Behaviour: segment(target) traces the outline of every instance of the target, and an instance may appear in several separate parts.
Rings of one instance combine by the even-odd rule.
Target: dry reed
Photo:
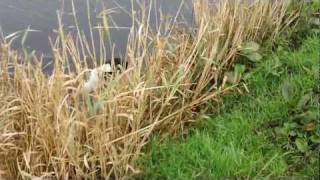
[[[102,81],[96,91],[86,95],[82,90],[88,68],[85,59],[103,59],[103,54],[108,53],[104,44],[109,39],[108,20],[110,11],[107,10],[100,14],[101,20],[99,31],[100,38],[98,47],[91,43],[88,37],[83,36],[79,27],[77,39],[73,38],[71,34],[64,31],[61,18],[58,38],[51,41],[54,58],[54,73],[49,77],[42,73],[42,64],[34,65],[31,61],[41,61],[32,56],[27,58],[20,55],[10,47],[12,37],[3,37],[0,45],[0,170],[10,179],[31,179],[37,177],[56,179],[124,179],[133,173],[137,173],[134,163],[151,134],[155,131],[171,133],[181,129],[189,122],[196,120],[200,114],[206,112],[208,103],[218,101],[220,97],[236,86],[236,84],[227,84],[225,73],[232,69],[235,59],[242,44],[249,41],[261,42],[266,39],[271,39],[285,27],[283,26],[297,16],[285,16],[289,1],[283,0],[267,1],[261,0],[246,6],[239,0],[220,1],[216,9],[208,8],[208,0],[194,1],[196,12],[196,31],[191,33],[177,28],[174,24],[168,28],[165,36],[151,30],[149,23],[150,12],[142,7],[141,14],[132,14],[133,25],[130,32],[126,56],[128,68],[123,72]],[[71,63],[73,71],[65,74],[66,69]],[[7,68],[15,68],[9,72]],[[20,59],[26,59],[22,64]]]

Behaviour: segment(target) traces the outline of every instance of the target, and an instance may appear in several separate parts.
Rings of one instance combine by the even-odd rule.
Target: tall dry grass
[[[103,59],[104,54],[109,53],[105,45],[109,38],[108,20],[111,10],[106,10],[100,14],[101,22],[99,26],[99,46],[89,40],[91,38],[83,36],[78,26],[78,38],[73,38],[71,34],[64,31],[61,18],[58,38],[51,41],[54,58],[54,70],[52,76],[48,77],[42,72],[42,64],[31,63],[42,60],[32,56],[21,56],[10,47],[12,37],[3,37],[0,45],[0,163],[0,172],[9,179],[28,179],[39,177],[57,179],[124,179],[133,173],[139,173],[134,164],[151,134],[155,131],[171,133],[183,129],[186,124],[196,120],[199,114],[207,112],[207,105],[216,101],[237,84],[226,84],[225,72],[232,68],[239,49],[244,42],[271,39],[285,27],[295,16],[286,16],[289,1],[284,0],[266,1],[262,0],[248,6],[237,0],[221,1],[215,10],[207,7],[208,0],[194,1],[197,19],[196,32],[182,30],[174,24],[168,28],[166,35],[152,31],[149,22],[150,12],[143,5],[141,13],[132,13],[133,25],[131,29],[125,58],[129,65],[127,69],[101,82],[96,91],[87,94],[82,90],[88,68],[87,59]],[[65,73],[71,63],[74,71]],[[8,68],[15,70],[8,72]],[[21,59],[26,60],[22,64]]]

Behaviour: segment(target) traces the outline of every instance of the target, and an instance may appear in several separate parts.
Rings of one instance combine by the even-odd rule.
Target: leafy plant
[[[265,77],[266,79],[269,76],[276,77],[280,77],[283,73],[284,71],[283,64],[280,60],[278,56],[275,56],[271,62],[272,63],[268,63],[268,66],[264,67],[266,72]]]
[[[319,115],[317,109],[317,104],[316,95],[312,91],[301,96],[299,100],[296,104],[291,113],[292,113],[291,118],[279,126],[274,129],[276,139],[281,142],[283,142],[282,145],[283,148],[292,150],[298,153],[302,153],[306,158],[311,158],[314,154],[315,150],[319,148],[320,142],[320,138]],[[292,85],[286,82],[282,88],[282,92],[284,97],[287,101],[291,101],[293,97],[292,94]]]
[[[80,90],[85,86],[84,75],[91,66],[87,59],[91,59],[95,67],[97,61],[108,54],[113,55],[106,43],[111,40],[107,15],[113,11],[105,10],[101,21],[97,19],[97,27],[88,22],[91,36],[87,37],[79,27],[73,1],[72,6],[76,33],[65,31],[62,16],[58,16],[57,38],[51,41],[53,55],[54,70],[50,78],[45,77],[40,66],[34,67],[29,60],[25,66],[20,66],[17,62],[24,59],[10,48],[10,42],[5,38],[0,45],[0,66],[4,69],[8,69],[8,64],[14,65],[14,79],[9,81],[5,75],[0,75],[0,140],[0,151],[1,171],[4,171],[14,179],[51,174],[59,179],[78,179],[83,177],[89,179],[123,179],[137,171],[133,165],[149,138],[156,130],[162,133],[178,132],[201,114],[200,107],[207,106],[210,101],[217,101],[232,88],[210,86],[213,82],[217,83],[221,81],[222,73],[235,66],[234,73],[235,81],[239,80],[245,66],[233,64],[239,45],[250,40],[259,42],[265,39],[273,39],[273,34],[292,19],[278,15],[285,13],[288,4],[284,1],[259,1],[249,8],[239,0],[225,1],[214,14],[208,7],[207,1],[194,1],[196,24],[191,39],[189,33],[179,30],[174,18],[171,23],[161,22],[161,26],[169,30],[165,34],[161,32],[163,28],[153,28],[149,22],[150,12],[141,1],[141,10],[133,8],[131,16],[134,21],[131,28],[124,61],[129,62],[126,72],[116,75],[114,82],[95,89],[94,98],[89,96],[83,99]],[[242,53],[252,61],[258,61],[262,58],[258,51],[260,46],[253,41],[242,45]],[[74,73],[65,73],[69,63],[74,65]],[[198,55],[210,61],[199,62]],[[95,100],[100,99],[104,106],[100,108],[100,102]],[[168,48],[170,44],[178,48]],[[97,35],[96,41],[91,37]],[[72,95],[68,94],[71,89]]]
[[[260,47],[261,46],[257,43],[253,41],[251,41],[242,44],[239,49],[240,50],[240,54],[245,57],[252,62],[257,62],[261,61],[262,57],[263,56],[259,53]]]
[[[241,78],[242,78],[246,68],[245,65],[240,64],[236,64],[234,68],[234,71],[230,71],[226,73],[227,78],[228,82],[232,83],[232,84],[240,82]]]

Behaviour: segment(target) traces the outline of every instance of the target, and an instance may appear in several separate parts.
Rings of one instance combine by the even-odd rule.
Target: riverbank
[[[317,179],[319,175],[320,122],[319,117],[319,49],[320,45],[319,36],[312,35],[305,38],[298,49],[289,48],[291,42],[286,41],[273,52],[267,46],[264,52],[262,62],[258,63],[246,76],[245,83],[250,91],[240,95],[233,95],[225,97],[219,114],[208,115],[204,118],[194,127],[187,131],[185,135],[174,138],[170,137],[154,137],[146,151],[148,152],[140,162],[142,174],[140,179],[216,179],[232,177],[255,179],[268,178],[275,179],[279,178],[300,179]],[[287,100],[287,91],[292,91],[290,95]],[[292,89],[286,89],[288,83]]]
[[[286,1],[258,1],[249,7],[236,0],[224,1],[214,10],[207,7],[208,1],[196,1],[198,9],[196,30],[192,32],[178,28],[175,23],[164,22],[158,32],[151,32],[148,8],[141,6],[141,13],[131,13],[134,24],[130,31],[125,60],[129,65],[126,69],[105,79],[93,80],[99,86],[87,92],[83,92],[83,87],[88,78],[89,67],[84,57],[95,59],[98,52],[105,54],[107,50],[105,44],[110,38],[108,12],[102,13],[99,32],[100,47],[96,46],[85,37],[79,27],[76,28],[77,37],[65,30],[62,22],[59,18],[58,38],[51,41],[54,61],[54,70],[50,78],[43,74],[41,61],[31,54],[18,54],[11,46],[13,36],[2,38],[0,45],[0,142],[0,170],[11,179],[29,179],[37,177],[56,179],[125,179],[139,172],[136,166],[136,161],[153,134],[179,134],[193,123],[199,120],[199,116],[218,110],[225,95],[244,90],[239,87],[243,85],[242,77],[250,69],[237,61],[253,65],[262,60],[260,44],[264,42],[276,42],[279,33],[293,30],[302,16],[301,11],[305,6],[300,3],[290,4]],[[92,65],[99,67],[103,59],[97,59]]]

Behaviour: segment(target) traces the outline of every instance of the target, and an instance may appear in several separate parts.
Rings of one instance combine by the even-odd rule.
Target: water
[[[56,35],[54,30],[58,28],[57,14],[61,14],[62,16],[64,27],[68,28],[70,31],[74,31],[74,20],[73,20],[71,0],[0,0],[0,25],[2,32],[6,35],[29,28],[38,31],[33,31],[29,32],[26,40],[23,46],[30,51],[34,50],[50,58],[51,50],[48,37],[55,37]],[[132,23],[130,16],[125,12],[127,11],[131,12],[132,7],[131,0],[74,0],[76,12],[80,27],[87,35],[89,34],[88,21],[88,3],[92,18],[91,21],[95,27],[97,24],[97,18],[98,13],[105,9],[115,8],[117,13],[112,15],[113,21],[114,23],[110,26],[121,27],[112,29],[111,28],[112,42],[115,46],[116,56],[121,56],[125,53],[129,29]],[[151,14],[151,23],[155,28],[159,19],[160,11],[165,14],[173,16],[181,9],[181,12],[177,20],[192,24],[193,13],[191,0],[156,0],[152,7]],[[21,38],[15,41],[13,45],[16,49],[21,49]],[[137,11],[139,11],[137,4],[133,8]],[[141,1],[139,2],[150,2],[149,0]],[[180,6],[182,2],[184,6]],[[110,54],[106,56],[110,58]]]

